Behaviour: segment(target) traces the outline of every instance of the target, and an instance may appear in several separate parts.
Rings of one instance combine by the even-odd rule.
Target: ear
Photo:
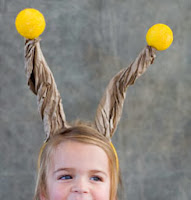
[[[128,67],[122,70],[111,79],[98,106],[95,119],[95,124],[98,131],[103,134],[109,139],[112,137],[116,129],[121,117],[124,102],[126,94],[127,87],[134,84],[135,80],[145,72],[148,67],[149,66],[153,63],[155,56],[155,51],[157,50],[152,47],[148,46],[146,46],[140,53],[133,63]]]
[[[39,192],[39,196],[40,200],[48,200],[49,199],[47,193],[44,188],[45,187],[41,188],[41,190]]]
[[[26,40],[25,45],[25,69],[29,87],[34,94],[37,95],[38,104],[38,108],[42,119],[44,124],[44,129],[46,136],[46,140],[53,135],[60,129],[67,128],[68,126],[65,115],[60,94],[57,88],[53,75],[50,70],[46,62],[40,47],[39,39],[32,40]]]
[[[40,200],[48,200],[46,196],[47,195],[45,195],[42,193],[40,193]]]

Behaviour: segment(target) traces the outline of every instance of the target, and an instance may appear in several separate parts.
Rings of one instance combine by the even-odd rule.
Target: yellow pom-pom
[[[173,40],[173,33],[169,26],[168,26],[164,24],[155,24],[149,29],[146,35],[146,40],[149,46],[151,46],[155,48],[160,51],[167,49],[171,44]]]
[[[45,28],[46,24],[43,14],[37,10],[32,8],[27,8],[21,11],[20,11],[16,18],[15,23],[16,28],[19,33],[19,34],[28,39],[33,39],[38,37],[41,35]]]

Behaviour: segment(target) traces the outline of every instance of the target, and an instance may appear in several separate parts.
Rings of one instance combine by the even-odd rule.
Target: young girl
[[[57,134],[48,141],[41,155],[35,194],[35,200],[117,200],[117,193],[119,178],[118,160],[109,140],[93,128],[83,125],[75,126]]]

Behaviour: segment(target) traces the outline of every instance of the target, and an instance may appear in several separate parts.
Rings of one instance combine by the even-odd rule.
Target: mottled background
[[[191,200],[191,94],[190,90],[191,82],[191,54],[190,50],[191,42],[191,0],[185,0],[53,0],[0,0],[0,125],[1,129],[0,150],[0,199],[11,200],[21,200],[32,199],[35,185],[36,167],[39,148],[44,139],[43,128],[36,104],[36,97],[28,90],[24,69],[24,58],[23,54],[24,40],[17,32],[14,25],[15,18],[18,12],[27,7],[33,7],[40,10],[44,14],[47,24],[46,29],[42,36],[41,45],[43,52],[56,80],[58,88],[62,95],[64,107],[68,121],[73,121],[78,118],[86,120],[93,120],[98,103],[108,82],[114,74],[131,63],[146,44],[145,37],[148,28],[156,23],[166,23],[171,27],[174,33],[174,42],[168,50],[161,52],[157,52],[157,57],[154,63],[142,77],[132,86],[128,90],[122,117],[113,141],[118,151],[121,167],[124,186],[124,193],[122,199],[127,200]]]

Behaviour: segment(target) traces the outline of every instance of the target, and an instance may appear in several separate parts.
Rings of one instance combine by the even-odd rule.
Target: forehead
[[[107,155],[103,149],[95,145],[91,144],[87,144],[75,141],[67,140],[69,141],[65,141],[58,145],[51,155],[51,163],[52,169],[61,168],[73,168],[90,170],[94,169],[98,170],[102,170],[109,171],[109,166],[108,159]]]

